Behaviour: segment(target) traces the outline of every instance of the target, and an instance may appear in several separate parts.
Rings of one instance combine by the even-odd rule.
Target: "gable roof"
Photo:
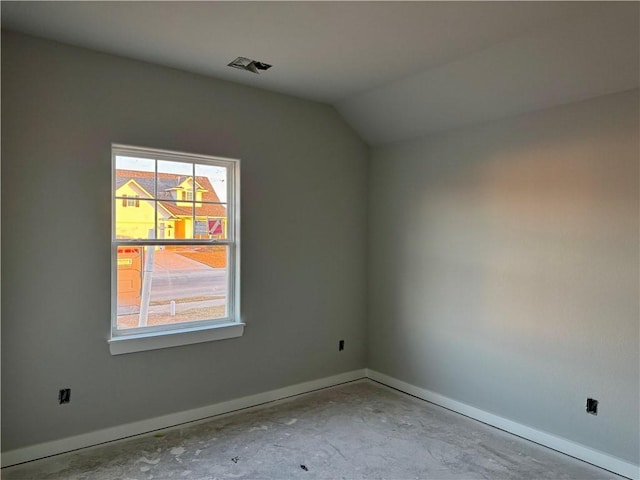
[[[191,216],[194,210],[189,206],[178,206],[176,202],[183,203],[187,201],[174,199],[172,192],[179,188],[186,181],[192,178],[188,176],[157,172],[157,198],[161,206],[175,216]],[[196,176],[195,179],[197,190],[202,192],[202,202],[195,203],[195,216],[226,217],[226,206],[221,203],[208,177],[204,176]],[[115,183],[116,190],[133,180],[143,189],[148,192],[149,198],[153,198],[155,188],[154,183],[155,172],[151,172],[117,169]]]

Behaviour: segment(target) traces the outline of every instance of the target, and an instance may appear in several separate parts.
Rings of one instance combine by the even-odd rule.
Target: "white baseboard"
[[[625,461],[566,439],[526,426],[430,391],[410,384],[370,369],[367,369],[366,373],[368,378],[388,386],[459,413],[513,434],[607,470],[634,480],[640,480],[640,466]]]
[[[388,376],[370,369],[361,369],[240,398],[204,407],[167,415],[31,446],[2,453],[1,460],[2,467],[13,465],[133,436],[145,434],[187,423],[200,421],[216,416],[328,387],[367,377],[373,380],[508,432],[566,454],[633,480],[640,480],[640,467],[625,461],[563,438],[529,427]]]
[[[144,420],[62,439],[39,444],[2,453],[1,460],[2,467],[13,465],[104,443],[168,428],[187,423],[197,421],[274,401],[351,381],[357,380],[366,377],[366,369],[360,369],[261,393],[203,407]]]

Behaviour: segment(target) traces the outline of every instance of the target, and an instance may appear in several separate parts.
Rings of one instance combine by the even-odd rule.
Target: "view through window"
[[[113,234],[112,238],[114,289],[112,332],[114,336],[175,329],[205,324],[237,321],[237,265],[238,161],[218,158],[114,145],[112,152],[113,164]]]

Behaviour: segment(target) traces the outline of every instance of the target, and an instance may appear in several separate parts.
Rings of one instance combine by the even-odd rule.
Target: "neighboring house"
[[[220,239],[226,237],[227,217],[225,204],[221,203],[209,179],[204,176],[196,176],[194,185],[193,177],[166,173],[157,173],[157,190],[154,194],[154,172],[147,172],[127,170],[116,170],[116,177],[116,202],[115,206],[116,234],[117,238],[152,238],[155,226],[154,195],[157,200],[157,238],[174,239],[209,238]]]

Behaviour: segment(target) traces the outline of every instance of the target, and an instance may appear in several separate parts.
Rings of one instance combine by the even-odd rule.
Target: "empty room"
[[[1,1],[1,477],[6,480],[145,480],[238,478],[361,479],[640,479],[640,2],[482,2],[212,2],[31,2]]]

